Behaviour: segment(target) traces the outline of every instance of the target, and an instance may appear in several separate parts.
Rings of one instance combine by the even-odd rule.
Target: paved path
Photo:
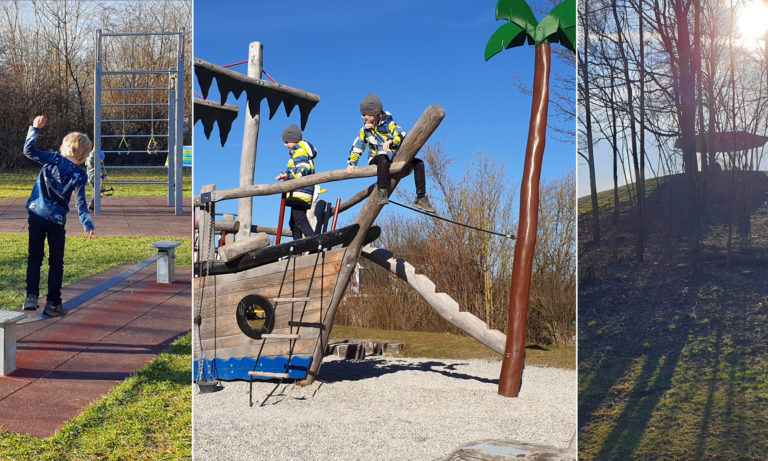
[[[155,266],[151,265],[82,304],[63,318],[54,318],[18,325],[17,369],[8,376],[0,377],[0,429],[41,438],[52,436],[58,428],[81,412],[88,404],[99,399],[133,373],[150,362],[175,339],[191,330],[191,267],[176,267],[176,282],[172,284],[156,284]],[[102,214],[93,217],[97,236],[153,236],[171,240],[191,237],[191,209],[186,198],[182,216],[175,216],[165,197],[106,197],[102,203]],[[26,198],[0,199],[0,232],[27,233]],[[62,294],[65,302],[132,267],[126,264],[64,288]],[[83,231],[76,214],[73,200],[66,228],[69,235],[81,235]]]
[[[17,369],[8,376],[0,377],[0,430],[43,438],[52,436],[58,428],[81,412],[88,404],[101,398],[130,375],[150,362],[175,339],[191,330],[190,298],[191,294],[191,267],[177,267],[175,284],[157,284],[155,266],[150,266],[76,308],[63,318],[53,318],[19,325],[17,332]],[[63,291],[63,300],[69,300],[130,267],[126,264],[66,287]]]
[[[146,236],[191,237],[192,228],[190,199],[184,199],[183,216],[175,216],[173,208],[167,206],[167,197],[119,197],[113,196],[103,198],[101,214],[93,216],[97,236]],[[28,212],[25,208],[27,198],[11,198],[0,200],[0,232],[13,233],[27,233]],[[66,228],[68,235],[79,235],[84,232],[78,219],[73,197],[70,207]]]

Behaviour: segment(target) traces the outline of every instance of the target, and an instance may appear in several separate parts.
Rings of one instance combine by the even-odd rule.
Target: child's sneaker
[[[413,204],[415,207],[420,209],[428,213],[436,213],[436,210],[432,206],[427,196],[417,197]]]
[[[67,312],[59,302],[59,304],[55,304],[48,302],[45,307],[43,312],[44,314],[52,317],[59,316],[66,316]]]
[[[25,310],[36,310],[38,307],[38,297],[34,295],[30,295],[28,294],[24,303],[23,308]]]
[[[378,200],[377,204],[380,205],[385,205],[389,203],[388,197],[388,193],[387,189],[378,189]]]

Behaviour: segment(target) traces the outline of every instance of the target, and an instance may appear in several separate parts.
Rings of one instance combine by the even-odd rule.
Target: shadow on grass
[[[707,274],[688,268],[682,271],[664,263],[638,263],[615,267],[616,279],[584,284],[580,287],[579,312],[580,329],[579,348],[579,459],[712,459],[765,459],[768,455],[768,439],[761,424],[768,415],[764,402],[768,396],[760,377],[767,355],[764,340],[766,314],[748,316],[750,309],[760,311],[766,283],[745,283],[740,269],[733,267]],[[757,333],[748,333],[758,324]]]

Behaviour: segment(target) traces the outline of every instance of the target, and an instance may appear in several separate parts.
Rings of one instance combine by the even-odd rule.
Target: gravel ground
[[[487,439],[514,440],[563,448],[567,447],[576,429],[577,371],[549,368],[525,367],[522,388],[518,398],[506,398],[496,394],[501,361],[424,359],[371,357],[358,361],[341,360],[326,356],[318,381],[304,388],[291,384],[282,384],[263,407],[258,406],[276,384],[263,382],[254,383],[254,407],[248,407],[248,382],[224,382],[224,390],[200,395],[194,386],[193,437],[194,459],[267,460],[432,460],[446,456],[462,445]]]

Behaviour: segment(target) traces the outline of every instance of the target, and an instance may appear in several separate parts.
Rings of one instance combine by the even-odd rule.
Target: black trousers
[[[54,304],[61,304],[61,290],[63,277],[65,241],[66,230],[64,225],[57,224],[44,219],[33,213],[29,213],[28,223],[29,237],[26,282],[26,291],[28,295],[39,296],[40,273],[44,255],[45,240],[48,239],[49,257],[49,267],[47,301]]]
[[[388,156],[384,154],[374,156],[369,163],[377,165],[377,187],[380,189],[385,189],[389,190],[390,186],[390,176],[389,172],[391,161]],[[417,197],[422,197],[426,195],[426,186],[424,162],[418,158],[414,158],[411,164],[414,169],[414,178]]]
[[[296,207],[291,207],[291,213],[289,221],[289,226],[293,234],[293,240],[316,235],[316,233],[309,223],[307,216],[307,209]]]

